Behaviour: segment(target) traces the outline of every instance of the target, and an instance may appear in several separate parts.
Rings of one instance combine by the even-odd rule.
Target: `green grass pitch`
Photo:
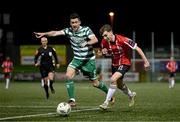
[[[105,111],[101,110],[98,106],[105,100],[105,94],[98,89],[92,87],[90,83],[86,81],[84,82],[75,82],[76,99],[77,103],[77,107],[73,108],[70,114],[66,117],[60,116],[56,114],[56,108],[59,102],[63,102],[68,100],[65,82],[60,81],[56,81],[54,85],[56,92],[55,94],[50,94],[50,97],[47,101],[45,98],[44,91],[41,86],[40,82],[11,82],[10,87],[7,91],[5,88],[5,83],[0,81],[0,120],[5,121],[180,121],[180,83],[175,84],[174,89],[168,89],[168,83],[127,83],[128,87],[137,93],[135,105],[131,108],[128,107],[128,98],[118,89],[115,94],[116,100],[115,104],[112,107]]]

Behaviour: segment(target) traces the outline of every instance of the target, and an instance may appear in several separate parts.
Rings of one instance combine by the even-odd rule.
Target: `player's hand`
[[[37,67],[41,64],[37,63],[36,62],[35,67]]]
[[[146,71],[150,70],[150,63],[148,61],[144,63],[145,72]]]
[[[84,42],[79,46],[84,47],[89,44],[87,42],[87,41]]]
[[[36,37],[36,38],[40,38],[46,35],[45,34],[45,33],[34,32],[34,33]]]
[[[60,64],[56,64],[56,67],[59,68],[60,66]]]
[[[102,49],[102,54],[107,54],[108,52],[109,51],[105,48]]]
[[[100,50],[98,50],[96,54],[99,58],[100,57],[102,56],[102,51]]]

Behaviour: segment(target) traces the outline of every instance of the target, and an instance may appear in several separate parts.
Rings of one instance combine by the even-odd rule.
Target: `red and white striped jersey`
[[[176,61],[172,60],[171,60],[167,62],[166,67],[170,72],[176,72],[177,68],[178,70],[178,65]]]
[[[112,61],[112,65],[114,66],[118,66],[122,64],[131,65],[131,60],[129,56],[129,49],[135,49],[137,45],[137,43],[134,43],[136,42],[126,37],[119,35],[115,35],[115,41],[113,42],[109,42],[105,39],[102,39],[101,44],[102,49],[105,48],[107,49],[109,54],[111,54]]]
[[[10,60],[5,60],[4,62],[3,60],[2,66],[4,74],[5,73],[13,72],[12,71],[13,67],[13,62]]]

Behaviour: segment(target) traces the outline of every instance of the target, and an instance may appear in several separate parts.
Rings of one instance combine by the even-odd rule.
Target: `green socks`
[[[66,85],[68,93],[70,100],[71,98],[75,99],[74,88],[74,82],[71,80],[67,80]],[[97,88],[103,91],[107,94],[108,93],[108,89],[104,82],[100,81],[99,84],[99,86]]]
[[[108,93],[108,89],[104,82],[103,81],[99,81],[99,85],[100,86],[96,87],[103,91],[107,94]]]
[[[68,93],[70,99],[73,98],[75,98],[74,91],[74,82],[71,80],[67,80],[66,85]]]

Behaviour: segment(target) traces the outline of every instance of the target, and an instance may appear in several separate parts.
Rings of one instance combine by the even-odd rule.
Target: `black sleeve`
[[[36,53],[34,59],[34,63],[36,64],[39,56],[40,56],[39,50],[40,49],[36,50]]]
[[[59,64],[59,63],[58,59],[57,54],[54,48],[52,48],[52,52],[55,59],[55,63],[58,64]]]

